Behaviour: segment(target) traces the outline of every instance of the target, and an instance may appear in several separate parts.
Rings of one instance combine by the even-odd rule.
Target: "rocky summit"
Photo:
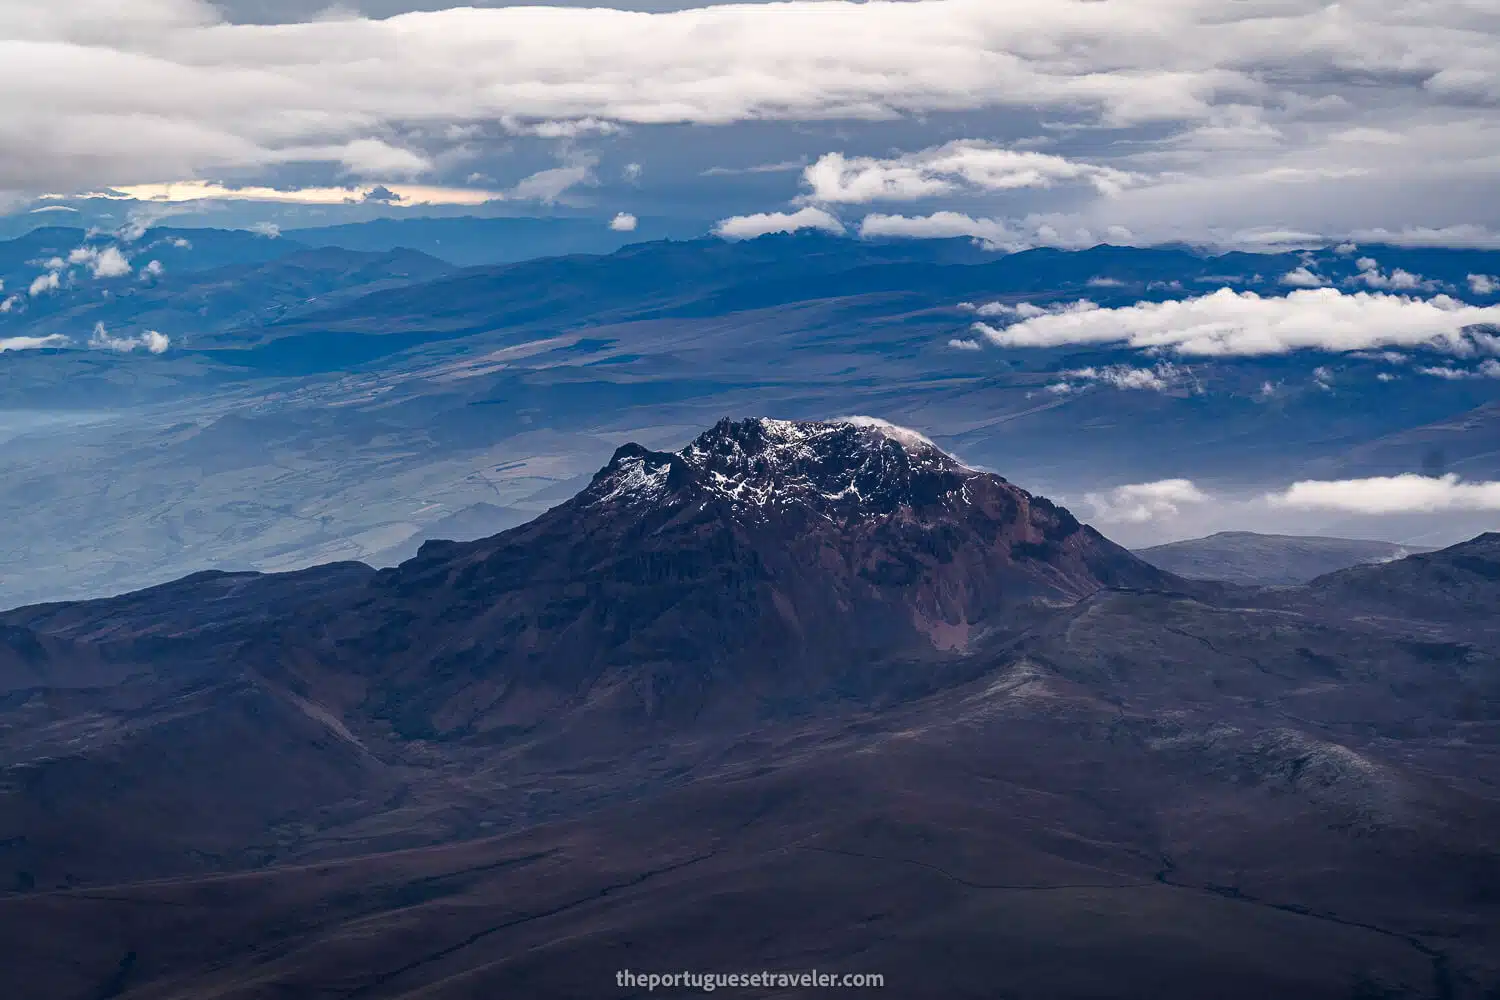
[[[414,560],[378,576],[370,590],[332,625],[338,650],[398,667],[400,703],[438,731],[536,723],[565,704],[674,717],[720,709],[756,713],[772,705],[867,690],[875,673],[908,681],[932,676],[932,670],[888,673],[895,662],[962,657],[1012,632],[1030,609],[1076,601],[1105,587],[1172,588],[1181,584],[1078,522],[1068,511],[990,474],[971,469],[914,433],[861,419],[822,423],[754,419],[721,422],[677,453],[624,446],[577,497],[521,527],[475,543],[428,543]],[[461,707],[450,701],[481,676],[496,687],[493,700]]]
[[[723,420],[678,453],[651,452],[632,444],[621,448],[591,486],[586,503],[660,504],[685,499],[723,499],[743,509],[799,506],[844,519],[889,514],[902,508],[921,509],[962,498],[965,483],[979,475],[916,432],[870,418],[853,417],[843,421],[820,423],[767,419]]]

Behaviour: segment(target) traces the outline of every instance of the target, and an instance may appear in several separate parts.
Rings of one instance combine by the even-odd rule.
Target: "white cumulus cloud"
[[[1480,349],[1494,351],[1500,343],[1481,327],[1500,323],[1500,306],[1472,306],[1444,295],[1421,299],[1380,292],[1345,293],[1331,288],[1296,290],[1281,298],[1224,289],[1203,296],[1162,302],[1143,302],[1115,309],[1081,309],[1024,319],[1000,330],[980,323],[978,329],[1002,347],[1052,347],[1068,345],[1122,343],[1137,349],[1170,349],[1186,355],[1217,356],[1277,355],[1307,349],[1341,353],[1390,347],[1428,347],[1466,356]]]
[[[1063,372],[1064,377],[1080,381],[1102,383],[1119,389],[1164,391],[1174,385],[1183,377],[1183,373],[1174,364],[1163,362],[1151,368],[1138,368],[1127,365],[1116,365],[1070,370]]]
[[[95,279],[126,276],[132,272],[132,266],[116,245],[103,248],[91,247],[80,247],[71,251],[67,259],[67,264],[86,267]]]
[[[1476,378],[1500,378],[1500,361],[1493,359],[1487,359],[1475,368],[1459,368],[1451,365],[1422,367],[1417,369],[1418,373],[1450,380],[1460,380]]]
[[[1029,188],[1048,188],[1060,183],[1086,183],[1102,194],[1114,194],[1137,180],[1128,172],[1044,153],[1009,149],[983,140],[958,140],[945,145],[890,158],[848,157],[841,153],[827,153],[804,170],[803,179],[810,190],[805,199],[813,202],[862,204],[879,201],[912,201],[964,192],[990,192]]]
[[[109,334],[103,323],[96,323],[94,330],[89,342],[90,347],[126,353],[142,348],[153,354],[162,354],[170,347],[170,338],[160,332],[148,330],[135,337],[116,337]]]
[[[1321,287],[1327,284],[1326,280],[1312,271],[1308,266],[1301,266],[1281,276],[1279,280],[1281,284],[1299,288],[1314,288]]]
[[[1467,275],[1467,280],[1470,291],[1475,295],[1485,296],[1495,294],[1500,291],[1500,276],[1472,273]]]
[[[621,232],[632,232],[636,230],[638,226],[638,220],[636,216],[632,214],[624,212],[618,212],[611,220],[609,224],[609,228],[614,231]]]
[[[774,233],[791,233],[810,229],[836,234],[843,234],[846,230],[841,222],[824,210],[812,207],[805,207],[793,213],[765,213],[731,217],[720,221],[714,228],[715,234],[727,239],[746,239]]]
[[[60,273],[54,269],[50,269],[45,273],[38,276],[32,281],[28,289],[28,294],[32,297],[40,296],[59,289],[61,284]]]
[[[1093,511],[1093,518],[1105,522],[1139,523],[1177,516],[1184,506],[1206,503],[1211,499],[1189,479],[1168,479],[1154,482],[1124,485],[1102,493],[1088,492],[1084,498]]]
[[[1267,500],[1276,507],[1364,514],[1458,511],[1500,511],[1500,482],[1466,482],[1452,474],[1441,477],[1426,477],[1414,474],[1396,476],[1334,481],[1304,481],[1295,483],[1282,492],[1268,495]]]
[[[1399,268],[1387,273],[1382,271],[1377,261],[1372,258],[1364,257],[1355,262],[1360,272],[1352,281],[1360,283],[1372,288],[1399,291],[1435,291],[1443,288],[1443,283]]]

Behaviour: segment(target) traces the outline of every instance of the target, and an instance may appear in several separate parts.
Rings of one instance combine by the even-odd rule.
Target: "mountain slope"
[[[441,1000],[605,995],[619,970],[795,968],[882,973],[892,996],[1420,998],[1482,1000],[1500,988],[1500,799],[1495,792],[1500,652],[1493,629],[1497,537],[1271,592],[1190,584],[1141,561],[1044,499],[964,465],[908,430],[855,418],[835,422],[723,421],[675,453],[626,444],[578,495],[526,525],[474,543],[427,543],[416,558],[388,571],[348,563],[290,575],[208,573],[110,600],[23,608],[1,616],[0,667],[13,684],[0,694],[0,954],[21,1000],[306,996]]]
[[[467,732],[537,725],[566,707],[682,720],[706,711],[765,712],[779,699],[818,699],[874,684],[868,673],[897,659],[962,656],[991,634],[1006,632],[1032,601],[1071,603],[1105,586],[1170,587],[1178,582],[1114,545],[1054,505],[993,476],[966,468],[924,440],[884,426],[756,420],[723,421],[676,454],[625,445],[577,497],[519,528],[470,544],[427,543],[413,560],[377,576],[370,593],[331,623],[324,639],[347,657],[385,664],[376,683],[387,713],[409,734]],[[489,693],[475,701],[476,683]]]
[[[1319,576],[1355,565],[1385,562],[1428,549],[1387,542],[1306,536],[1272,535],[1235,531],[1135,550],[1137,555],[1156,566],[1189,579],[1215,580],[1244,585],[1294,585],[1308,582]]]
[[[1396,616],[1454,621],[1493,632],[1500,629],[1500,533],[1489,532],[1463,543],[1378,566],[1353,567],[1318,578],[1307,586],[1311,597],[1334,606],[1353,606],[1377,610]]]

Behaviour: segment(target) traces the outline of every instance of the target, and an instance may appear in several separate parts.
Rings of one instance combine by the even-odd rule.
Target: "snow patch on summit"
[[[626,495],[636,498],[651,498],[664,494],[671,469],[670,461],[652,466],[647,456],[633,455],[621,460],[619,470],[610,492],[599,498],[598,503],[606,503]]]
[[[940,450],[932,440],[914,429],[901,426],[879,418],[868,416],[855,415],[837,418],[835,422],[846,423],[875,430],[910,449],[927,447]]]
[[[674,455],[646,451],[636,446],[621,450],[593,502],[656,503],[684,491],[723,498],[746,510],[798,503],[826,517],[837,510],[841,516],[892,510],[936,489],[935,480],[950,477],[945,486],[954,499],[968,500],[966,478],[978,473],[950,456],[920,432],[869,416],[851,416],[828,421],[794,421],[763,418],[722,421]],[[673,478],[674,468],[683,475]]]

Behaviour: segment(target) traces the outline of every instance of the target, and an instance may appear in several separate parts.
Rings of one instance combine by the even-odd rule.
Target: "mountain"
[[[1500,533],[1490,532],[1458,545],[1409,557],[1382,567],[1353,567],[1323,576],[1311,582],[1308,588],[1320,601],[1336,606],[1352,606],[1398,616],[1460,621],[1493,631],[1500,628],[1493,611],[1500,603]]]
[[[578,255],[445,272],[427,281],[400,266],[367,283],[358,267],[245,273],[202,288],[168,259],[161,280],[184,279],[178,291],[112,327],[104,290],[130,310],[148,304],[137,276],[95,280],[79,271],[66,308],[81,311],[63,332],[42,321],[43,305],[0,315],[0,340],[62,333],[84,347],[99,319],[115,338],[153,327],[173,336],[169,351],[6,350],[0,368],[0,500],[18,513],[0,551],[34,571],[0,578],[0,603],[34,602],[144,587],[204,569],[279,571],[346,559],[383,563],[412,554],[440,518],[482,502],[529,517],[578,492],[623,439],[673,451],[724,413],[770,411],[799,420],[862,412],[920,428],[944,447],[1082,510],[1087,497],[1123,485],[1186,477],[1211,494],[1257,496],[1302,479],[1398,474],[1445,467],[1471,481],[1493,479],[1496,378],[1437,378],[1422,369],[1447,363],[1433,352],[1413,352],[1403,365],[1376,354],[1157,359],[1115,344],[999,350],[974,329],[976,306],[995,302],[1041,306],[1085,298],[1107,307],[1197,295],[1224,287],[1282,295],[1275,275],[1302,265],[1299,254],[1209,254],[1181,248],[1103,247],[996,255],[965,240],[878,242],[801,234],[744,241],[648,241],[595,257]],[[1424,517],[1427,523],[1303,521],[1314,534],[1452,543],[1493,525]],[[1356,259],[1318,250],[1316,267],[1349,291]],[[1500,274],[1493,250],[1432,264]],[[1141,546],[1163,540],[1164,526],[1146,524],[1121,537]],[[1203,533],[1223,527],[1294,530],[1290,523],[1216,524],[1205,504]],[[254,236],[261,247],[294,243]]]
[[[289,243],[276,249],[286,251],[272,259],[177,271],[163,265],[162,271],[92,279],[76,268],[62,271],[67,277],[58,290],[31,298],[5,315],[7,336],[72,335],[80,345],[88,341],[97,323],[119,338],[150,329],[168,334],[180,350],[223,345],[242,346],[257,339],[249,332],[284,318],[356,299],[368,293],[405,284],[433,280],[454,270],[447,263],[409,249],[372,253],[329,248],[307,249]]]
[[[1328,573],[1356,565],[1386,562],[1429,549],[1387,542],[1304,536],[1270,535],[1239,531],[1217,533],[1204,538],[1185,540],[1136,550],[1136,554],[1154,565],[1188,579],[1215,580],[1251,586],[1301,584]]]
[[[681,719],[718,711],[759,714],[798,700],[826,698],[840,689],[866,689],[892,660],[966,653],[1032,602],[1073,602],[1105,586],[1170,587],[1175,581],[1079,523],[1070,513],[995,476],[968,469],[919,436],[876,423],[814,423],[752,419],[721,422],[677,453],[624,445],[578,496],[518,528],[472,544],[427,542],[414,559],[376,577],[369,596],[353,602],[329,624],[325,642],[353,660],[384,663],[374,681],[384,714],[406,735],[451,735],[539,725],[566,709]],[[482,681],[492,694],[476,704],[471,692]]]
[[[624,445],[579,495],[518,528],[473,543],[427,542],[414,559],[379,573],[355,562],[282,575],[208,572],[117,598],[22,608],[2,616],[20,653],[43,645],[11,684],[18,717],[13,763],[30,776],[17,792],[27,804],[45,777],[47,801],[80,830],[95,827],[78,814],[108,774],[128,781],[137,795],[194,806],[211,770],[261,752],[268,766],[303,774],[345,824],[368,816],[373,790],[393,787],[417,740],[474,740],[486,747],[551,743],[570,758],[583,746],[631,746],[642,731],[716,721],[731,727],[939,688],[974,671],[973,652],[1014,635],[1024,621],[1109,586],[1173,586],[1176,581],[1111,543],[1048,501],[961,464],[913,433],[871,422],[811,423],[724,420],[676,454]],[[214,822],[178,828],[195,839],[190,856],[240,857],[225,840],[275,851],[249,828],[325,822],[297,783],[281,798],[272,782],[234,811],[216,807]],[[31,879],[96,879],[97,864],[72,840],[45,857],[23,850],[15,864]],[[139,874],[186,864],[175,841],[149,848],[122,835],[113,862]],[[90,713],[86,743],[68,744],[74,730],[54,713],[27,714],[63,689],[76,711]],[[34,845],[59,828],[16,807],[10,839]],[[146,768],[149,759],[179,760],[171,772]]]
[[[579,254],[607,254],[633,242],[673,238],[682,239],[700,236],[708,226],[647,218],[638,220],[637,228],[628,232],[614,231],[600,219],[556,217],[547,218],[407,217],[377,219],[356,223],[286,230],[285,236],[311,246],[328,246],[368,252],[382,252],[402,248],[420,251],[463,267],[509,263],[528,259]]]
[[[390,570],[343,563],[294,574],[207,573],[108,600],[42,605],[4,613],[0,663],[0,899],[0,950],[21,999],[324,995],[382,998],[576,997],[610,992],[618,970],[769,968],[882,974],[895,995],[1081,997],[1484,997],[1500,986],[1500,800],[1493,787],[1500,656],[1492,626],[1495,537],[1271,591],[1189,583],[1147,564],[1044,499],[967,465],[910,431],[870,420],[802,421],[723,420],[676,452],[624,444],[575,496],[523,526],[474,542],[426,542],[416,557]]]

